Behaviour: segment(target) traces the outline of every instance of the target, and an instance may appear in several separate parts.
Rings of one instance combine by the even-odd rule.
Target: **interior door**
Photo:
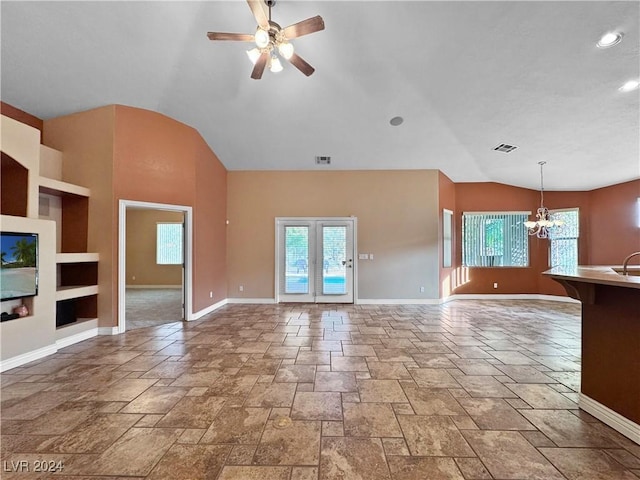
[[[336,303],[354,303],[354,219],[318,219],[306,218],[304,219],[277,219],[277,297],[279,302]]]

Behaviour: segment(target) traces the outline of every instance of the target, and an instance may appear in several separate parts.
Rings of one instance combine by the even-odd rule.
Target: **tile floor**
[[[550,302],[456,301],[442,306],[377,306],[295,305],[227,306],[199,321],[139,329],[119,336],[94,338],[61,350],[57,354],[1,374],[2,479],[39,478],[112,479],[120,478],[246,480],[367,480],[510,479],[631,480],[640,478],[640,447],[576,407],[580,364],[579,305]],[[40,467],[64,468],[61,472],[33,472],[38,462]]]

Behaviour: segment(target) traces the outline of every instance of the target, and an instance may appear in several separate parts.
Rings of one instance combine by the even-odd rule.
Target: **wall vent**
[[[519,147],[516,146],[502,143],[497,146],[493,148],[493,150],[505,153],[510,153]]]
[[[331,157],[329,156],[316,156],[315,159],[315,163],[318,165],[330,165],[331,163]]]

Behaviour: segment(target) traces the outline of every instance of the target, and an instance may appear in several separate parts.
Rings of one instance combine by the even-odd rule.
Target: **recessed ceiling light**
[[[597,43],[598,48],[608,48],[613,46],[617,44],[622,40],[623,34],[622,32],[608,32],[603,35]]]
[[[402,124],[404,120],[401,116],[395,116],[397,117],[393,117],[390,121],[390,124],[393,126],[398,126]]]
[[[619,89],[619,91],[624,92],[629,92],[638,88],[640,84],[639,80],[631,80],[622,85]]]

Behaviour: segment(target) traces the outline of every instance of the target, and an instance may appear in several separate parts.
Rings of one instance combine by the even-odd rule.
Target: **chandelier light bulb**
[[[597,43],[598,48],[608,48],[613,46],[617,44],[622,40],[623,34],[619,32],[609,32],[604,34]]]
[[[258,48],[264,48],[268,46],[270,40],[269,33],[265,30],[258,28],[258,29],[255,34],[254,37],[255,42]]]
[[[273,73],[277,73],[282,71],[283,67],[280,61],[277,56],[273,56],[271,57],[270,66],[270,71]]]
[[[258,48],[254,48],[246,51],[248,57],[251,62],[255,65],[261,54],[260,50]]]
[[[278,50],[281,55],[286,59],[289,60],[292,56],[294,52],[294,48],[292,44],[288,42],[284,42],[279,44],[278,46]]]
[[[619,90],[622,92],[629,92],[637,88],[640,84],[640,82],[636,80],[630,80],[620,87]]]

